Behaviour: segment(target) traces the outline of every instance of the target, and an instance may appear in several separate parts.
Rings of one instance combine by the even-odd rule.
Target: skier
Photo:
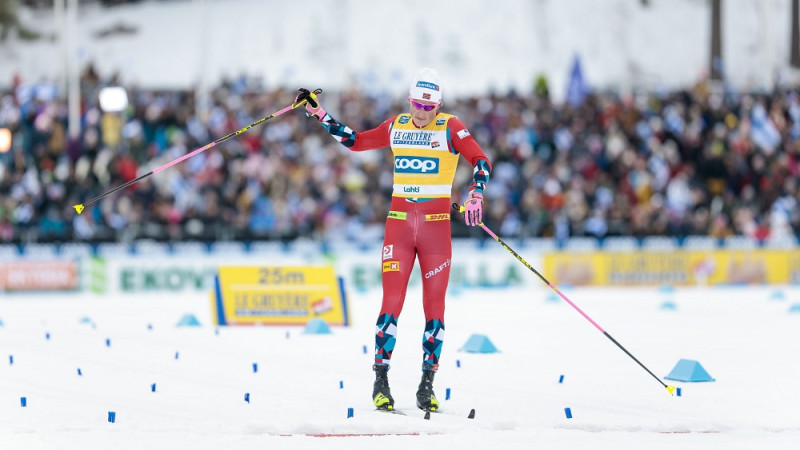
[[[305,101],[306,115],[315,117],[334,138],[353,152],[390,147],[394,155],[394,185],[390,209],[385,225],[385,234],[382,258],[382,306],[376,323],[373,402],[378,409],[394,410],[394,400],[390,391],[387,374],[396,339],[397,321],[402,309],[412,268],[418,256],[423,286],[423,307],[426,321],[423,339],[422,377],[416,396],[417,407],[427,411],[436,411],[440,405],[433,391],[433,379],[438,367],[444,332],[445,295],[449,279],[452,250],[450,216],[452,186],[460,154],[473,166],[473,178],[464,204],[466,225],[474,226],[481,223],[483,192],[490,177],[491,167],[489,160],[463,123],[455,116],[439,112],[442,105],[442,90],[437,70],[423,67],[411,82],[408,100],[409,112],[387,119],[376,128],[361,132],[356,132],[338,121],[323,109],[315,94],[307,89],[301,88],[295,102]]]

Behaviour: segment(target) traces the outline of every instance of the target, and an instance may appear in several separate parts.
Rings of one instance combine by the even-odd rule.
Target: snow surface
[[[412,446],[441,449],[593,448],[598,449],[640,448],[800,449],[800,313],[788,312],[800,297],[800,287],[738,287],[677,289],[672,293],[654,288],[570,288],[563,292],[660,378],[667,375],[680,358],[698,360],[716,381],[707,383],[667,382],[682,388],[682,396],[672,396],[655,380],[566,303],[547,289],[487,289],[451,293],[446,314],[447,334],[440,367],[434,385],[443,410],[426,422],[414,405],[414,393],[420,377],[422,319],[420,287],[410,289],[401,320],[390,380],[397,407],[408,416],[379,413],[371,407],[373,326],[379,307],[380,291],[349,292],[352,326],[324,335],[304,334],[302,327],[214,327],[210,321],[209,297],[195,294],[167,295],[3,295],[0,307],[0,449],[187,448],[408,448]],[[486,334],[501,352],[487,355],[458,351],[473,333]],[[195,314],[202,327],[175,326],[185,313]],[[478,411],[475,420],[465,418],[471,407]],[[116,423],[107,422],[108,411],[116,412]],[[677,306],[674,310],[662,307],[669,300]],[[566,419],[565,407],[570,407],[574,418]],[[318,437],[314,434],[361,435]],[[347,418],[347,408],[354,408],[354,417]]]

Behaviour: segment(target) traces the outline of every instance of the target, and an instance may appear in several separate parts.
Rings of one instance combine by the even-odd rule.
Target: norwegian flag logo
[[[423,97],[424,100],[430,100],[431,96],[431,94],[427,93],[423,93],[422,97]]]

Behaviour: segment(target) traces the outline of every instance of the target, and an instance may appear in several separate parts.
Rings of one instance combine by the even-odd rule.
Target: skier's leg
[[[420,229],[425,231],[419,233],[417,244],[423,283],[423,306],[426,322],[423,338],[423,353],[422,378],[416,395],[418,408],[435,411],[440,406],[432,387],[434,375],[438,368],[441,350],[444,339],[444,320],[445,296],[449,280],[452,249],[450,229],[450,221],[443,219],[449,205],[449,201],[441,202],[434,200],[428,206],[434,209],[424,216],[424,222],[419,223]]]
[[[413,229],[405,218],[405,212],[396,210],[405,205],[393,199],[392,205],[394,214],[387,218],[382,256],[382,278],[383,296],[381,309],[376,324],[375,347],[375,361],[373,368],[376,374],[376,378],[373,389],[373,403],[377,408],[382,409],[392,410],[394,402],[390,392],[387,373],[396,340],[397,328],[397,321],[404,303],[409,278],[415,259],[415,251],[413,237]]]
[[[388,218],[386,223],[384,244],[382,256],[382,278],[383,296],[381,308],[376,325],[375,364],[389,364],[393,348],[395,344],[398,318],[402,310],[406,294],[409,277],[415,261],[415,251],[410,227],[406,220],[394,218]]]

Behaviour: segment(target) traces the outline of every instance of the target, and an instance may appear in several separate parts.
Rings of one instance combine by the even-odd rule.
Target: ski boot
[[[377,364],[373,366],[376,376],[373,389],[373,401],[376,408],[380,410],[391,411],[393,410],[394,401],[391,395],[389,386],[387,373],[389,369],[389,366],[385,364]]]
[[[416,403],[418,408],[425,411],[429,411],[433,412],[437,411],[439,407],[439,403],[435,396],[432,385],[435,373],[435,370],[423,369],[422,374],[422,378],[416,394]]]

